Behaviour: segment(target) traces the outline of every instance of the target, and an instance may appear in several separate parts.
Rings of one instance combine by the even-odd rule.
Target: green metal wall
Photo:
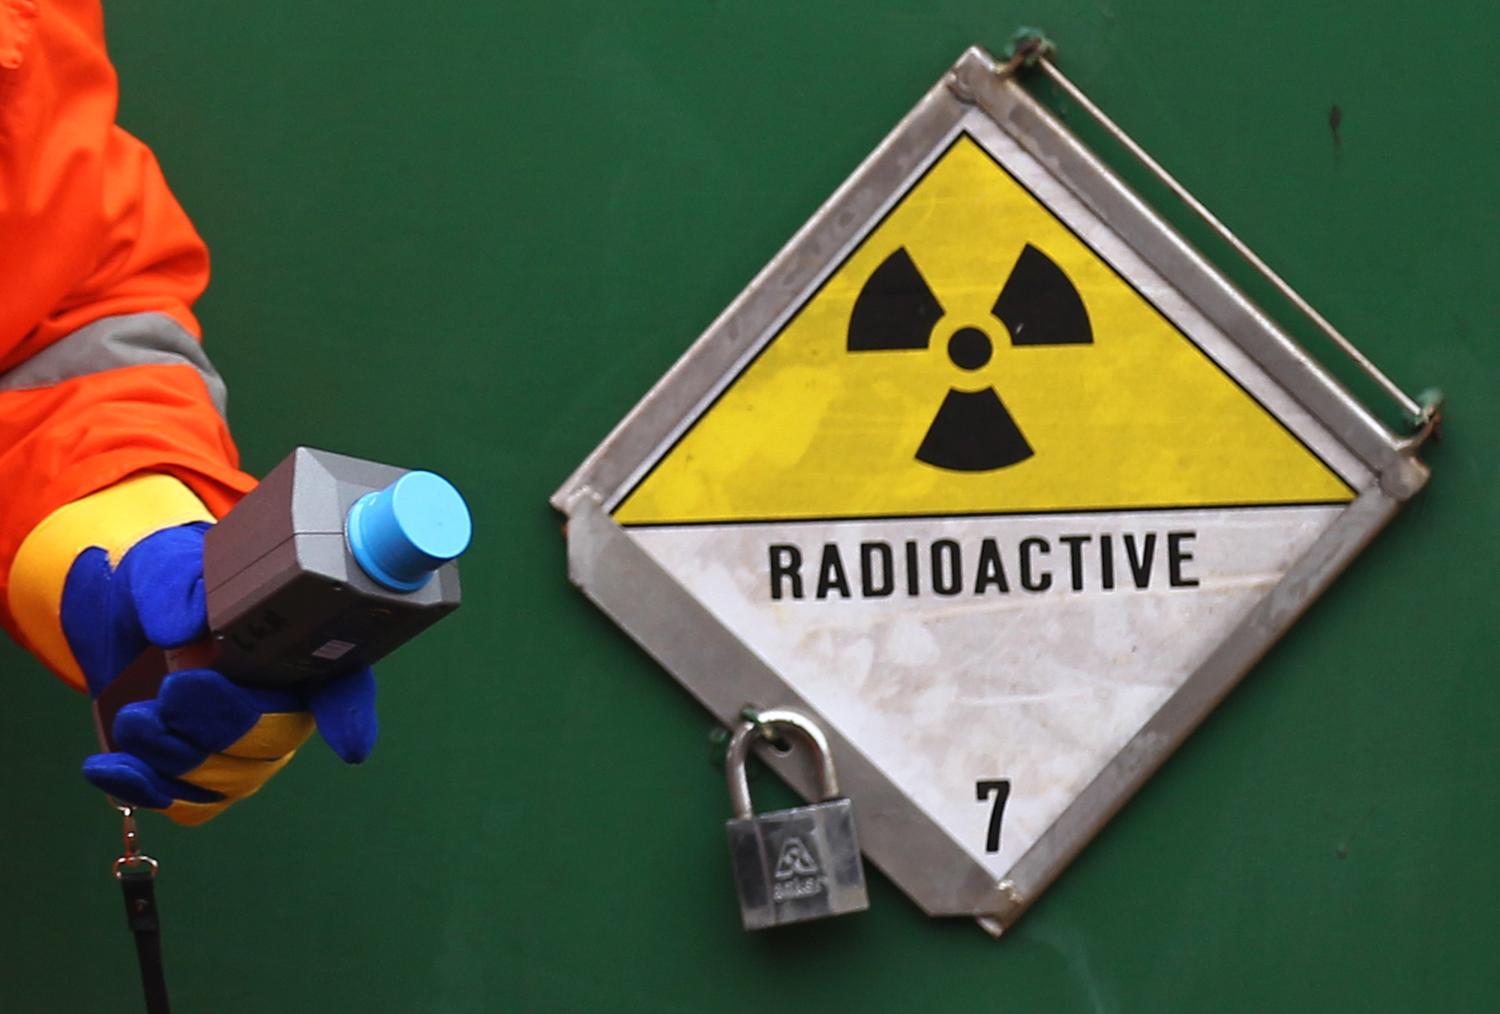
[[[1187,3],[1182,0],[754,2],[348,3],[135,1],[108,10],[127,124],[151,143],[215,253],[216,280],[200,307],[248,468],[263,472],[299,442],[438,469],[471,494],[479,533],[464,566],[465,609],[381,667],[383,740],[365,769],[345,770],[315,744],[256,800],[197,831],[148,822],[145,843],[165,864],[160,886],[172,989],[181,1012],[955,1010],[1055,1011],[1488,1010],[1497,1002],[1500,796],[1495,790],[1500,697],[1494,625],[1500,557],[1496,387],[1500,387],[1494,45],[1500,14],[1492,3]],[[1443,385],[1453,405],[1430,485],[1002,942],[966,923],[930,921],[876,873],[867,915],[752,937],[739,930],[723,837],[726,799],[707,750],[708,716],[568,585],[551,491],[969,43],[1002,47],[1017,23],[1045,25],[1072,76],[1408,388]],[[0,867],[8,874],[0,953],[0,1011],[129,1011],[138,1003],[133,957],[107,864],[118,848],[115,817],[76,774],[92,739],[85,705],[9,644],[2,648]],[[1327,125],[1331,103],[1343,109],[1340,145]],[[766,804],[791,797],[763,783]]]

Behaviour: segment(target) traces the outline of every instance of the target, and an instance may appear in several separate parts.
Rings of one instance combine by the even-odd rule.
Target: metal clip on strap
[[[139,851],[138,833],[132,806],[118,806],[123,822],[124,851],[113,863],[113,873],[123,890],[128,927],[134,936],[147,1014],[170,1014],[170,1010],[161,952],[159,915],[154,895],[154,882],[159,869],[158,861]]]

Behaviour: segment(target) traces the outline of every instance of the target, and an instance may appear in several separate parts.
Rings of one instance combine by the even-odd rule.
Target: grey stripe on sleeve
[[[227,419],[227,392],[225,384],[196,339],[170,316],[154,312],[104,317],[81,328],[40,351],[16,367],[0,375],[0,392],[43,388],[83,376],[140,365],[186,365],[198,372],[218,413]]]

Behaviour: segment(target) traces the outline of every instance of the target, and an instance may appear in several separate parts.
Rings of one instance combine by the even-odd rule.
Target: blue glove
[[[163,809],[178,823],[197,824],[212,818],[236,800],[251,795],[285,764],[315,727],[341,760],[358,764],[371,752],[377,733],[374,674],[367,667],[307,690],[296,688],[276,690],[239,686],[210,668],[187,669],[168,675],[154,699],[126,705],[117,714],[110,732],[118,752],[91,755],[82,766],[87,781],[125,803]],[[96,698],[146,647],[178,648],[209,636],[203,581],[204,522],[162,529],[138,541],[112,567],[105,549],[94,547],[79,553],[66,574],[60,610],[61,629],[91,693]]]

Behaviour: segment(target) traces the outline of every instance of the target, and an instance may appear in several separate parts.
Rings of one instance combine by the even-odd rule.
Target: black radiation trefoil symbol
[[[1034,246],[1026,244],[990,312],[1007,331],[1013,347],[1093,344],[1089,315],[1074,285],[1056,263]],[[872,274],[857,297],[849,322],[847,348],[851,352],[927,349],[944,309],[903,246],[888,256]],[[1003,468],[1029,458],[1034,452],[993,387],[978,391],[949,390],[914,457],[938,468],[974,472]],[[965,325],[949,335],[947,353],[955,365],[965,370],[977,370],[989,362],[993,352],[992,338],[982,329]]]

